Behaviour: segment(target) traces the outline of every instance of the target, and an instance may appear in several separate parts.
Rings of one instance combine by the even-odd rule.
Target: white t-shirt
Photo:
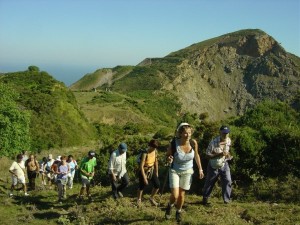
[[[25,175],[23,169],[25,169],[25,166],[23,161],[22,161],[19,163],[14,161],[11,166],[9,170],[11,171],[19,178],[25,177]]]
[[[123,177],[126,172],[127,172],[126,167],[126,152],[120,155],[120,154],[118,149],[112,153],[109,161],[108,166],[109,173],[111,173],[112,170],[114,174],[120,178]]]

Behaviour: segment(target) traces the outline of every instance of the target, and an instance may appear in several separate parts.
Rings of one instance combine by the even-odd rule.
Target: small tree
[[[28,71],[31,72],[39,72],[39,70],[40,72],[39,67],[32,65],[28,67]]]

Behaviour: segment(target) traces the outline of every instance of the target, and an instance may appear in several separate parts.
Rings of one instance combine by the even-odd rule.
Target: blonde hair
[[[177,129],[175,134],[176,138],[180,138],[182,133],[184,133],[182,132],[188,129],[192,129],[190,130],[193,131],[192,127],[189,125],[185,125],[183,126],[182,126],[178,129]]]

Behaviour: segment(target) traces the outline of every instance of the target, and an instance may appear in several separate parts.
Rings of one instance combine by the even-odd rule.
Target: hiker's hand
[[[199,178],[202,179],[204,178],[204,175],[203,170],[199,170]]]
[[[113,177],[114,181],[118,181],[119,179],[119,177],[117,176],[115,176]]]
[[[167,161],[170,165],[173,161],[173,156],[171,154],[169,157],[168,155]]]

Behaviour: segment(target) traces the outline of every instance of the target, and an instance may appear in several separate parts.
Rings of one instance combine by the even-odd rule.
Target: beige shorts
[[[173,169],[170,168],[169,171],[169,182],[170,188],[179,188],[179,187],[184,190],[189,190],[191,186],[192,180],[192,176],[194,172],[192,168],[185,171],[177,171]]]
[[[18,183],[25,184],[25,177],[23,176],[24,177],[20,177],[12,176],[12,183],[14,186],[18,184]]]
[[[85,176],[81,176],[82,186],[83,187],[89,186],[90,184],[90,180]]]

